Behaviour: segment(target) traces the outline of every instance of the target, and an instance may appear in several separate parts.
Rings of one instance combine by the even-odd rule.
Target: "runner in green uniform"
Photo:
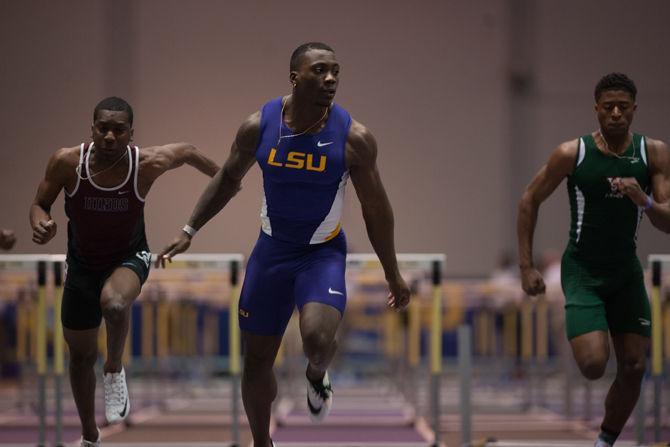
[[[599,129],[588,135],[559,145],[525,190],[519,205],[517,227],[522,284],[524,291],[531,295],[543,294],[545,287],[542,276],[533,265],[532,244],[539,206],[566,177],[571,210],[570,238],[562,259],[561,279],[566,301],[566,329],[575,359],[583,375],[592,381],[603,376],[610,353],[608,331],[611,336],[617,361],[617,374],[605,401],[605,415],[595,447],[609,447],[613,445],[637,402],[644,373],[651,326],[650,310],[641,266],[636,254],[636,236],[643,214],[648,215],[653,225],[664,231],[670,231],[670,153],[665,143],[629,132],[637,106],[635,100],[637,91],[633,81],[623,74],[611,73],[601,79],[595,87],[595,108]]]

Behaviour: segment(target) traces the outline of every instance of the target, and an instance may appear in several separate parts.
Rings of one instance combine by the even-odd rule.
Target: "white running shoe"
[[[594,447],[612,447],[612,445],[606,442],[599,439],[599,441],[598,439],[594,445]]]
[[[88,441],[83,439],[83,437],[82,436],[80,447],[101,447],[100,435],[100,431],[98,428],[98,439],[95,441]]]
[[[333,392],[329,378],[328,373],[326,372],[321,382],[313,382],[308,379],[307,382],[307,404],[312,422],[315,423],[321,423],[329,413],[332,403]]]
[[[124,368],[118,373],[104,373],[105,411],[107,421],[111,424],[120,422],[126,418],[130,410],[130,406]]]

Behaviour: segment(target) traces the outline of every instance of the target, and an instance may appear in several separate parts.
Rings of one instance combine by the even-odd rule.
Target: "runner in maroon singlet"
[[[146,196],[154,181],[166,171],[187,163],[211,178],[220,168],[189,143],[178,143],[140,149],[129,146],[133,133],[133,112],[129,104],[120,98],[110,97],[100,102],[93,111],[92,142],[58,150],[51,158],[30,212],[34,243],[45,244],[56,235],[56,224],[50,216],[50,210],[61,189],[65,189],[65,210],[69,219],[68,226],[67,275],[63,294],[62,315],[64,334],[70,353],[70,382],[82,425],[82,447],[100,446],[100,440],[94,412],[95,376],[93,367],[97,358],[97,332],[103,317],[106,323],[108,356],[104,365],[106,415],[109,422],[119,422],[127,416],[130,406],[122,363],[122,355],[129,325],[130,309],[148,275],[151,257],[145,234],[143,210]]]

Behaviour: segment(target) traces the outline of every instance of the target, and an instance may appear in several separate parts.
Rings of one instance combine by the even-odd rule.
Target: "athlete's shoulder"
[[[73,182],[77,167],[80,161],[81,146],[76,146],[72,147],[67,147],[56,150],[49,159],[46,170],[45,178],[62,185],[67,185]]]
[[[650,151],[665,153],[669,151],[667,144],[661,140],[653,139],[649,137],[644,136],[645,141],[647,149]]]
[[[347,124],[349,124],[354,121],[353,120],[350,113],[342,106],[336,103],[332,104],[331,112],[341,119],[349,121],[349,123]]]
[[[376,146],[376,141],[372,133],[366,126],[361,123],[357,121],[352,119],[352,120],[347,139],[349,143],[354,145],[358,147],[364,146],[368,146],[374,143]]]
[[[60,148],[54,152],[50,160],[50,164],[55,168],[68,168],[75,167],[79,164],[80,160],[81,149],[81,145],[76,146]]]
[[[289,96],[279,96],[268,100],[263,104],[258,111],[248,117],[247,119],[254,117],[254,115],[258,114],[258,125],[262,128],[263,125],[267,125],[269,120],[279,120],[279,115],[282,115],[283,107],[287,100],[288,100]]]
[[[259,110],[247,116],[243,121],[240,126],[238,130],[238,136],[240,133],[245,134],[254,132],[258,132],[260,130],[261,120],[261,111]]]
[[[372,163],[376,160],[377,152],[377,145],[375,137],[369,129],[361,123],[352,119],[347,138],[347,151],[349,164],[352,165]]]
[[[583,137],[566,141],[559,144],[553,151],[552,156],[555,156],[561,159],[570,159],[574,160],[576,156]]]
[[[57,158],[66,159],[76,158],[78,162],[82,148],[82,145],[78,145],[74,146],[68,147],[63,147],[58,149],[54,152],[53,156]]]
[[[246,117],[238,129],[235,138],[235,145],[240,149],[255,152],[259,140],[261,129],[261,111],[257,111]]]
[[[579,144],[579,140],[570,140],[559,144],[552,152],[546,166],[548,174],[557,178],[562,178],[569,175],[574,169],[576,161]]]
[[[277,108],[281,109],[282,105],[286,102],[289,96],[290,95],[285,95],[287,96],[280,96],[272,98],[268,100],[264,103],[263,104],[260,109],[261,111],[268,108]]]
[[[258,110],[245,118],[240,127],[237,131],[237,138],[241,137],[246,138],[253,136],[257,136],[260,131],[261,127],[261,112],[262,111]]]
[[[645,137],[646,147],[647,153],[649,157],[651,167],[655,167],[665,171],[670,169],[670,150],[665,142],[647,137]]]

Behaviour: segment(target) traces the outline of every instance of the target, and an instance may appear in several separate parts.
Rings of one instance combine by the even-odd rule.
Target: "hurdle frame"
[[[47,378],[49,374],[49,360],[47,356],[47,338],[46,323],[47,303],[48,299],[55,305],[57,300],[56,296],[62,285],[62,278],[58,272],[65,260],[65,255],[41,254],[9,254],[0,256],[0,263],[21,264],[35,263],[37,278],[37,299],[36,332],[36,366],[38,394],[38,447],[46,447],[46,432]],[[60,404],[62,395],[62,376],[64,357],[64,348],[59,308],[54,317],[54,345],[53,362],[55,386],[55,397],[57,404]],[[57,407],[55,416],[56,420],[55,446],[62,446],[62,410]],[[51,294],[47,296],[47,290],[51,290]],[[49,275],[49,271],[53,271],[53,276]],[[51,281],[53,287],[48,289]],[[60,337],[60,341],[55,340]]]
[[[230,447],[240,447],[240,410],[239,405],[241,381],[241,338],[239,325],[237,319],[240,294],[240,274],[245,258],[243,254],[213,254],[183,253],[174,258],[174,263],[202,263],[229,264],[231,292],[229,314],[229,358],[228,367],[231,379],[231,390],[232,400],[231,404],[232,420],[231,424],[232,440]],[[157,257],[153,253],[150,262],[155,263]],[[171,263],[167,263],[165,268],[169,269]]]
[[[430,413],[434,438],[431,447],[440,447],[440,418],[441,414],[440,401],[440,376],[442,372],[442,349],[443,293],[442,289],[444,272],[447,260],[447,255],[442,253],[397,253],[396,257],[397,261],[408,264],[414,262],[421,264],[429,264],[430,268],[432,287],[431,310],[429,366],[430,374]],[[373,253],[350,253],[346,257],[347,267],[359,263],[381,263],[377,255]],[[418,327],[418,315],[412,307],[410,299],[410,318]],[[410,362],[418,361],[418,353],[411,347]]]
[[[653,384],[654,442],[661,442],[662,385],[664,369],[663,348],[663,315],[661,293],[663,283],[662,279],[663,273],[663,264],[670,264],[670,255],[666,254],[650,254],[648,257],[648,264],[651,270],[651,324],[652,328],[651,367],[651,373]]]
[[[64,343],[62,325],[60,319],[60,307],[65,276],[63,266],[67,257],[63,254],[0,254],[0,263],[34,263],[37,271],[37,284],[38,288],[37,301],[38,308],[36,330],[37,342],[36,363],[38,390],[38,420],[37,447],[46,447],[46,384],[50,370],[53,374],[55,390],[55,447],[63,447],[62,432],[62,387],[64,371]],[[202,254],[190,253],[179,255],[175,262],[228,263],[230,267],[231,299],[229,334],[229,367],[233,397],[232,406],[232,423],[233,443],[230,447],[240,447],[239,393],[241,364],[240,333],[236,319],[237,315],[236,309],[239,298],[239,275],[244,259],[243,254]],[[47,300],[54,306],[54,352],[52,366],[47,356],[47,339],[46,322]],[[156,262],[156,256],[152,254],[151,262]],[[49,290],[48,285],[53,285]],[[47,297],[47,291],[51,292]]]

